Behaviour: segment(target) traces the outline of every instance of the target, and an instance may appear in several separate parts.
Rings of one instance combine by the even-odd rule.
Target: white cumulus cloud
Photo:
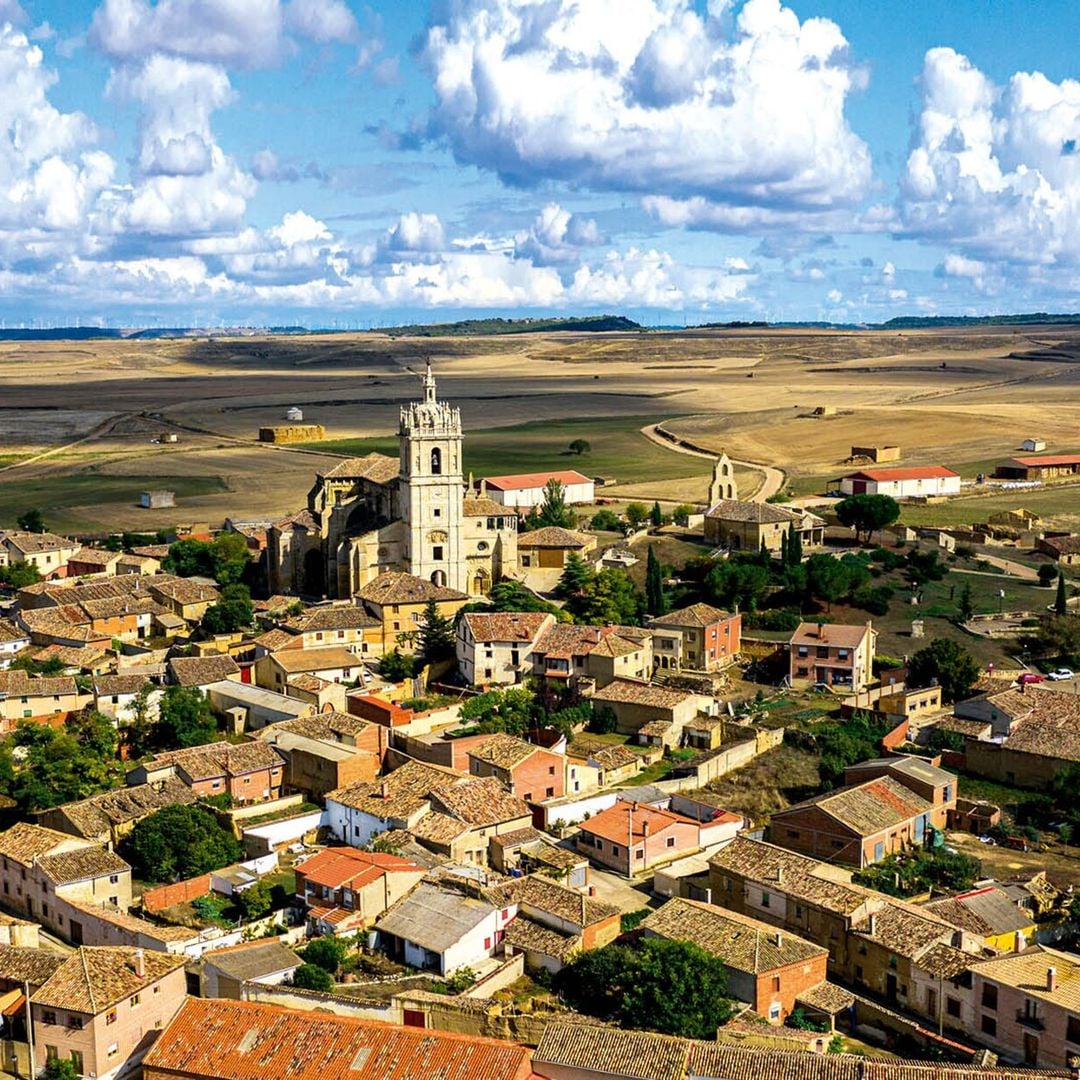
[[[647,203],[659,215],[682,216],[682,223],[729,229],[751,228],[847,206],[864,194],[871,175],[868,147],[851,131],[843,111],[848,95],[861,84],[862,74],[847,58],[847,43],[836,24],[823,18],[800,19],[776,0],[746,0],[732,23],[723,4],[704,17],[686,0],[457,0],[428,31],[424,55],[433,72],[437,101],[431,125],[447,138],[458,159],[491,169],[510,182],[526,186],[551,177],[602,189],[631,191],[666,201]]]
[[[926,54],[921,78],[922,100],[915,145],[908,158],[899,197],[900,232],[947,245],[957,253],[943,264],[944,275],[982,279],[985,269],[978,263],[998,263],[1031,275],[1040,268],[1075,264],[1080,254],[1080,82],[1068,78],[1057,84],[1040,73],[1015,73],[1004,86],[998,86],[965,57],[950,48],[934,48]]]

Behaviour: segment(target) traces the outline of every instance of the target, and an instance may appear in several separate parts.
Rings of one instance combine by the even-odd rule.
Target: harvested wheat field
[[[396,339],[374,334],[257,338],[5,343],[0,346],[0,524],[34,504],[56,529],[159,528],[179,520],[268,519],[302,506],[314,472],[341,455],[377,449],[394,454],[398,409],[417,394],[416,372],[431,357],[442,396],[461,407],[466,433],[466,467],[477,474],[573,467],[606,479],[611,497],[696,502],[704,501],[710,461],[647,439],[641,429],[655,424],[708,451],[725,450],[739,462],[741,489],[760,487],[765,475],[753,465],[774,465],[807,494],[839,474],[852,445],[899,443],[904,464],[944,463],[968,476],[1016,453],[1021,439],[1037,435],[1052,452],[1080,451],[1080,327],[1001,327],[964,330],[885,331],[749,330]],[[328,433],[325,443],[299,448],[273,448],[256,442],[258,427],[283,422],[284,409],[294,405]],[[175,510],[143,512],[136,505],[139,490],[152,486],[177,490]],[[565,447],[578,436],[591,442],[591,453],[574,458]],[[1073,488],[1051,506],[1080,499]],[[177,434],[176,444],[158,441],[167,433]]]

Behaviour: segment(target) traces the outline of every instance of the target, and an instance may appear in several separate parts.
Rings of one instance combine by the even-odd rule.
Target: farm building
[[[574,470],[507,475],[486,478],[486,494],[500,505],[528,509],[543,502],[545,485],[554,478],[563,485],[565,502],[570,505],[591,504],[595,497],[595,484],[593,480]]]
[[[1047,445],[1045,440],[1037,438],[1026,438],[1021,444],[1021,449],[1027,452],[1032,452],[1036,453],[1045,450]]]
[[[840,490],[844,495],[879,494],[900,498],[923,496],[936,496],[956,494],[960,491],[960,475],[942,466],[928,466],[924,467],[892,468],[860,470],[840,478]]]
[[[150,491],[144,491],[140,493],[139,503],[140,507],[153,509],[166,508],[175,506],[175,493],[167,490],[154,490]]]
[[[851,446],[850,460],[865,459],[877,464],[899,460],[901,456],[901,448],[897,445],[883,445],[879,446]]]
[[[1080,475],[1080,454],[1064,455],[1019,457],[1008,460],[998,465],[995,471],[995,476],[1002,479],[1021,480],[1043,480],[1066,476]]]
[[[301,408],[293,406],[286,409],[283,418],[290,422],[301,422],[304,418],[303,412]]]

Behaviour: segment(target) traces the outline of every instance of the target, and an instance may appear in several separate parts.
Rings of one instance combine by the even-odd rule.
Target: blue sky
[[[440,0],[0,0],[0,116],[0,315],[6,323],[373,325],[488,315],[620,312],[650,323],[746,319],[878,322],[896,315],[1080,310],[1080,87],[1073,43],[1080,39],[1080,6],[1071,0],[918,2],[870,0]]]

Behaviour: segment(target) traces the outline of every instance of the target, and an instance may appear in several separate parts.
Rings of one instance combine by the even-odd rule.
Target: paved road
[[[763,502],[781,490],[786,480],[784,472],[777,468],[759,463],[736,459],[731,459],[734,465],[758,471],[764,474],[763,482],[759,488],[747,501],[756,502]],[[652,442],[674,452],[712,461],[718,456],[686,447],[667,439],[657,431],[658,424],[651,424],[642,428],[641,433]]]
[[[987,563],[998,567],[1011,576],[1031,581],[1038,581],[1038,572],[1031,567],[1015,561],[996,556],[983,554],[979,557]]]

